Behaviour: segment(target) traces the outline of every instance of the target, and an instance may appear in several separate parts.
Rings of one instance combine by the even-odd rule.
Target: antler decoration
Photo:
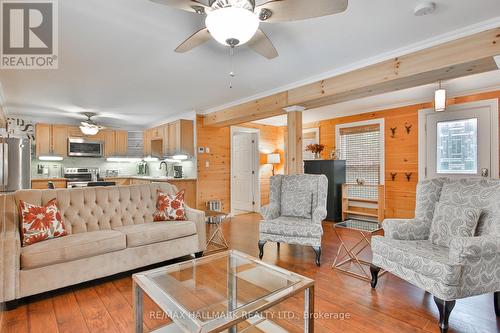
[[[412,172],[408,172],[410,173],[405,173],[406,177],[409,183],[411,180]]]
[[[397,174],[398,173],[391,173],[392,182],[393,181],[395,181]]]
[[[412,126],[412,124],[405,123],[405,126],[407,134],[410,134]]]
[[[391,137],[391,138],[395,138],[395,134],[396,134],[397,127],[393,127],[395,128],[390,128],[391,132],[392,132]]]

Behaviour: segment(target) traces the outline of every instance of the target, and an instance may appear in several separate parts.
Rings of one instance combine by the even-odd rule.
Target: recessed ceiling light
[[[416,6],[414,10],[414,15],[417,16],[423,16],[431,14],[435,12],[436,8],[436,4],[435,2],[427,1],[420,1]]]

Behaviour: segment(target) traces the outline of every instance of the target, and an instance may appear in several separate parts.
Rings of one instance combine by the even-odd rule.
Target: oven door
[[[103,142],[99,141],[88,140],[80,138],[68,138],[68,156],[81,157],[103,157]]]

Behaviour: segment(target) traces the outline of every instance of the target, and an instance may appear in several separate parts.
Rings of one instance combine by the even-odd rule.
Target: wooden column
[[[287,124],[286,147],[286,174],[290,175],[303,173],[302,142],[302,111],[291,111],[287,113]]]

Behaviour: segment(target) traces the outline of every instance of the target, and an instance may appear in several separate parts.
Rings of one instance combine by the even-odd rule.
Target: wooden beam
[[[257,120],[279,115],[285,114],[283,108],[287,106],[287,92],[280,93],[252,101],[226,109],[209,114],[204,117],[204,125],[207,126],[217,126],[215,127],[229,126]]]
[[[263,98],[206,115],[204,124],[211,126],[227,126],[284,114],[283,107],[295,105],[303,106],[309,109],[408,88],[434,83],[440,80],[447,80],[498,69],[493,57],[500,54],[500,27],[486,31],[405,55],[360,69]]]
[[[300,105],[311,108],[354,99],[431,83],[445,79],[451,79],[469,75],[498,69],[494,61],[493,56],[500,54],[500,27],[490,30],[386,61],[324,80],[289,90],[288,101],[290,105]]]
[[[287,113],[287,134],[286,138],[287,142],[286,147],[287,150],[286,155],[286,173],[289,175],[299,174],[303,173],[303,169],[302,162],[303,161],[302,154],[302,111],[292,111]]]

